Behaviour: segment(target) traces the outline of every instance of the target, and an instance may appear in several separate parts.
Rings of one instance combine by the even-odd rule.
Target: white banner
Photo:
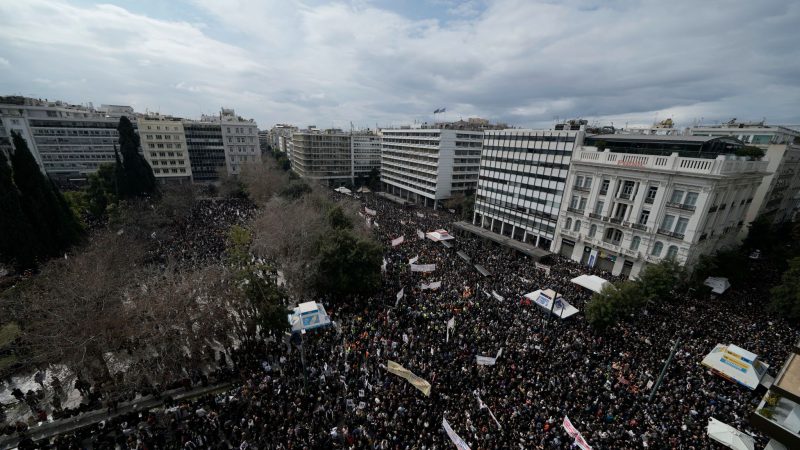
[[[415,264],[411,264],[410,266],[411,272],[432,272],[436,270],[436,268],[435,264],[425,264],[419,265]]]
[[[418,255],[409,260],[409,264],[414,264],[418,261],[419,257]]]
[[[563,420],[563,425],[568,434],[574,439],[574,445],[577,446],[583,450],[592,450],[591,446],[585,441],[580,432],[577,431],[570,421],[566,415]]]
[[[401,236],[397,238],[392,240],[391,243],[392,247],[394,247],[404,242],[404,236]]]
[[[450,329],[454,329],[455,325],[455,319],[453,316],[447,323],[447,328]]]
[[[424,218],[425,217],[424,214],[418,212],[417,211],[416,216],[420,218]]]
[[[416,231],[418,238],[423,239],[425,239],[425,233],[420,230],[416,230]]]
[[[436,281],[438,282],[433,282],[429,284],[422,283],[420,286],[421,290],[435,290],[440,288],[441,286],[441,281]]]
[[[476,355],[476,363],[479,365],[483,365],[492,366],[496,364],[496,359],[497,358],[484,356]]]
[[[504,297],[500,296],[499,294],[494,291],[492,291],[492,296],[499,301],[504,301]]]
[[[444,416],[442,425],[446,432],[448,436],[455,445],[458,450],[470,450],[470,447],[466,443],[452,428]]]
[[[377,212],[376,211],[369,208],[365,207],[365,212],[370,215],[375,216],[376,216]]]

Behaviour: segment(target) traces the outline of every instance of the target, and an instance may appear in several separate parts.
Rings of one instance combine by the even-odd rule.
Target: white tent
[[[352,191],[349,189],[343,186],[336,189],[335,190],[335,191],[343,194],[350,195],[352,194]]]
[[[368,187],[364,186],[362,186],[356,191],[359,193],[370,193],[371,191]]]
[[[702,365],[708,368],[714,373],[728,380],[739,384],[752,390],[757,388],[764,381],[769,381],[767,377],[771,378],[766,373],[769,366],[759,361],[757,355],[732,344],[729,345],[717,344],[711,352],[703,358]]]
[[[546,311],[552,311],[552,314],[563,319],[571,316],[577,313],[578,309],[566,302],[560,295],[549,289],[544,291],[540,289],[524,295]],[[554,298],[555,300],[555,304],[553,304]]]
[[[436,242],[454,239],[454,237],[450,235],[447,231],[443,229],[436,230],[426,233],[426,237],[431,240]]]
[[[330,318],[322,304],[311,301],[302,303],[293,309],[293,313],[288,315],[288,320],[293,332],[328,326],[331,324]]]
[[[602,288],[611,283],[604,279],[600,277],[593,275],[581,275],[572,279],[571,282],[590,290],[597,292],[601,292]]]
[[[753,437],[712,417],[709,421],[707,428],[707,433],[710,438],[734,450],[755,450],[755,442]]]
[[[711,287],[713,293],[717,294],[721,294],[725,292],[731,285],[727,278],[719,277],[708,277],[704,282],[705,285]]]

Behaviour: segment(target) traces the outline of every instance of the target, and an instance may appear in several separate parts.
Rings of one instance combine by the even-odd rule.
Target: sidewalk
[[[150,395],[130,402],[120,404],[117,410],[109,415],[105,408],[87,412],[78,416],[46,423],[30,428],[26,433],[32,440],[37,441],[65,433],[125,414],[152,409],[163,404],[163,397],[170,397],[176,401],[199,397],[211,393],[225,391],[231,387],[232,383],[228,382],[187,391],[181,388],[163,392],[159,400]],[[0,449],[4,450],[16,447],[21,439],[19,433],[12,436],[0,436]]]

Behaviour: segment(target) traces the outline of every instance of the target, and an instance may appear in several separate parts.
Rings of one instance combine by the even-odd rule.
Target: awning
[[[445,247],[449,249],[450,248],[452,248],[452,244],[450,242],[446,241],[442,240],[444,241],[440,241],[444,246]]]
[[[707,433],[710,438],[729,448],[736,450],[755,450],[755,441],[753,437],[712,417],[709,421],[707,428]]]
[[[487,277],[491,275],[492,274],[481,265],[477,264],[474,265],[474,266],[476,270],[480,273],[485,277]]]
[[[606,285],[610,285],[611,283],[604,279],[600,277],[593,275],[582,275],[570,280],[574,283],[585,288],[593,291],[599,293]]]
[[[578,309],[568,303],[560,295],[549,289],[547,290],[538,290],[524,295],[524,297],[528,298],[543,309],[562,319],[569,317],[577,313]],[[555,297],[555,304],[552,302]]]
[[[460,257],[465,261],[469,263],[470,261],[471,263],[471,259],[465,252],[461,251],[458,251],[457,254]]]
[[[728,279],[723,277],[708,277],[704,282],[705,285],[711,287],[713,293],[717,294],[721,294],[725,292],[731,285]]]
[[[454,239],[454,237],[449,234],[446,230],[442,229],[437,230],[426,233],[426,237],[434,241],[444,241]]]

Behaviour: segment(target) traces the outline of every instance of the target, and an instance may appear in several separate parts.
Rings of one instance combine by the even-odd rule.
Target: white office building
[[[574,147],[582,145],[584,130],[536,130],[514,129],[510,130],[485,130],[473,220],[473,224],[496,233],[549,251],[555,234],[569,167]]]
[[[355,184],[357,179],[366,178],[372,170],[380,168],[381,141],[379,136],[369,130],[354,132],[346,132],[339,129],[320,130],[313,128],[294,132],[291,137],[291,161],[294,172],[303,178],[319,182],[332,187]]]
[[[573,154],[564,195],[566,204],[561,210],[553,250],[567,257],[618,275],[636,276],[646,264],[672,258],[684,265],[692,266],[700,256],[738,243],[738,233],[744,224],[746,213],[767,171],[767,161],[748,161],[733,155],[743,144],[735,139],[720,137],[629,135],[615,134],[587,136],[584,145]]]
[[[31,153],[44,172],[60,181],[85,181],[88,175],[96,171],[102,163],[114,163],[114,146],[118,141],[117,127],[120,115],[128,115],[136,127],[136,122],[131,107],[116,106],[114,116],[95,109],[91,106],[72,105],[59,101],[50,101],[18,96],[0,97],[0,119],[2,123],[0,140],[7,141],[12,131],[19,133],[26,141]]]
[[[769,161],[767,169],[769,173],[764,179],[754,197],[753,204],[745,219],[748,224],[760,216],[767,216],[774,224],[792,220],[800,208],[800,132],[787,127],[766,125],[762,122],[752,123],[737,122],[734,120],[722,125],[695,127],[689,130],[690,134],[697,136],[733,136],[748,145],[759,147],[765,152],[765,159]]]
[[[448,199],[459,193],[469,193],[475,190],[477,185],[481,151],[483,140],[483,130],[447,128],[447,124],[438,124],[430,128],[425,127],[393,129],[382,129],[381,182],[383,191],[421,205],[436,207],[438,201]]]
[[[161,183],[192,181],[192,174],[188,148],[183,124],[181,119],[158,115],[142,116],[138,119],[141,148],[146,159],[153,171],[155,178]]]

